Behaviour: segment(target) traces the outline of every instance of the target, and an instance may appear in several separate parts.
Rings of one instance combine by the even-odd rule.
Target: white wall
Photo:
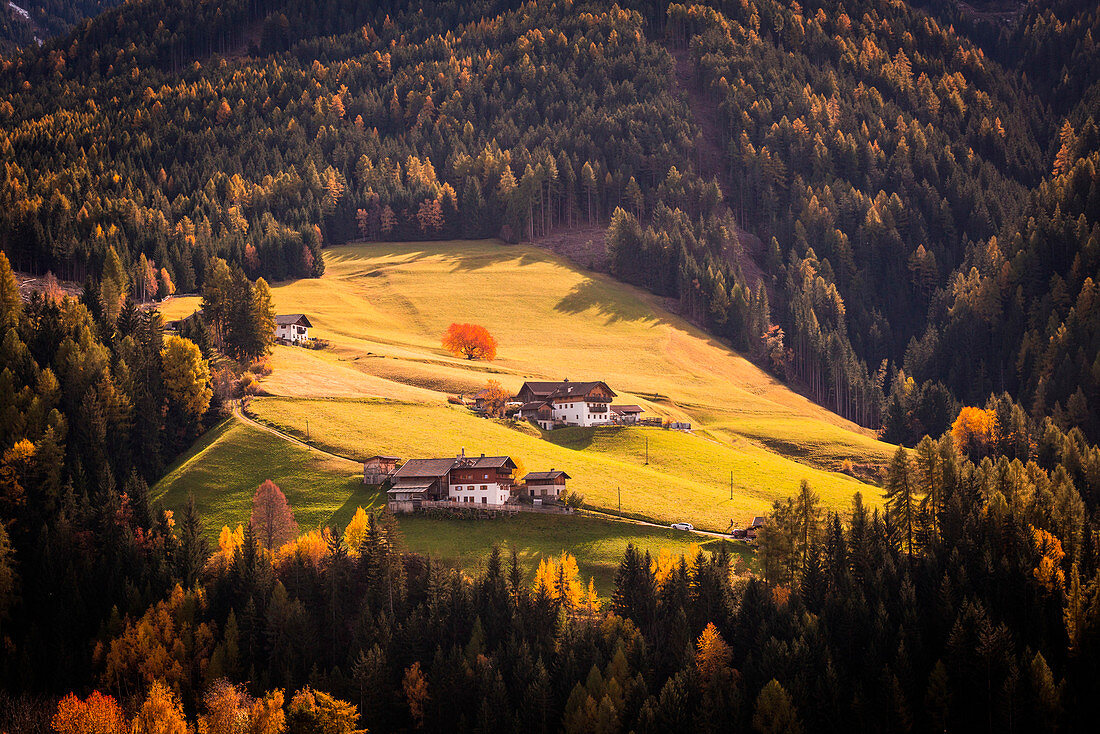
[[[308,328],[303,328],[302,333],[299,333],[297,327],[293,325],[278,325],[276,329],[276,337],[284,340],[293,341],[308,339]]]
[[[491,505],[504,505],[510,498],[511,494],[508,487],[495,482],[482,482],[471,484],[449,484],[448,496],[450,500],[463,503],[482,504]]]
[[[610,408],[602,412],[596,413],[590,412],[588,402],[582,399],[553,404],[553,418],[564,421],[568,425],[584,426],[585,427],[610,423]]]

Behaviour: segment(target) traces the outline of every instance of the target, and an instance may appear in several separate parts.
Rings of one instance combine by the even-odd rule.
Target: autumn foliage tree
[[[59,702],[57,711],[51,722],[54,730],[59,734],[126,734],[129,728],[122,710],[117,701],[111,696],[102,694],[94,690],[86,699],[82,699],[71,693],[67,695]]]
[[[298,535],[298,525],[284,493],[272,480],[265,480],[258,488],[252,500],[251,524],[261,544],[269,550],[275,550]]]
[[[484,388],[479,394],[485,407],[486,414],[495,417],[503,416],[509,396],[498,380],[489,380]]]
[[[470,360],[481,360],[490,361],[495,358],[497,349],[497,342],[485,327],[479,325],[466,323],[461,324],[452,323],[443,335],[442,346],[454,355]]]
[[[988,449],[992,433],[993,417],[989,411],[977,407],[967,406],[962,409],[951,427],[951,434],[958,451],[975,459],[980,459]]]

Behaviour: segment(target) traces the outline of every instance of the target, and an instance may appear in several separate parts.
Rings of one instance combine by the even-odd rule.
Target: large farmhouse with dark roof
[[[587,426],[604,425],[612,422],[609,404],[617,395],[604,381],[582,382],[572,382],[567,379],[560,382],[525,382],[515,399],[522,403],[519,413],[520,418],[534,420],[541,427],[547,430],[559,426]]]
[[[450,458],[410,459],[392,474],[392,487],[387,491],[394,503],[415,503],[444,500],[466,504],[500,506],[509,502],[512,498],[515,487],[514,473],[517,466],[509,456],[467,456],[464,450],[458,456]]]

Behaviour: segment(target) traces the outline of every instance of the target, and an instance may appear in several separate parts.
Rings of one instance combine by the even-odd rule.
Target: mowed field
[[[272,358],[273,373],[261,382],[266,395],[253,400],[249,409],[257,419],[301,438],[313,443],[354,459],[385,452],[404,457],[481,453],[513,455],[527,470],[562,468],[575,477],[571,483],[595,507],[626,514],[662,522],[684,520],[714,531],[745,523],[808,480],[829,509],[846,509],[857,490],[872,504],[880,503],[880,490],[838,472],[845,459],[864,465],[885,465],[893,447],[794,392],[715,339],[673,314],[665,301],[599,274],[587,272],[544,250],[489,241],[352,245],[325,250],[325,277],[274,284],[273,295],[278,313],[306,313],[313,325],[311,335],[331,342],[325,350],[277,347]],[[641,404],[650,415],[692,422],[693,434],[640,428],[567,429],[545,434],[528,425],[510,427],[447,404],[448,395],[474,393],[494,378],[514,393],[526,379],[555,380],[567,377],[575,381],[603,379],[620,395],[615,402]],[[441,334],[452,321],[484,324],[499,342],[494,362],[472,362],[450,356],[440,345]],[[203,468],[210,458],[201,455],[157,485],[163,496],[177,496],[182,485],[217,494],[221,472]],[[335,515],[357,491],[344,484],[344,503],[332,478],[307,474],[320,490],[301,494],[312,516]],[[198,297],[170,298],[161,308],[167,319],[185,316],[199,307]],[[441,524],[435,547],[446,548],[453,539]]]
[[[345,528],[357,507],[378,511],[385,498],[373,488],[363,486],[360,466],[283,439],[232,416],[208,432],[150,492],[153,503],[176,512],[177,522],[190,496],[194,496],[208,539],[213,546],[222,527],[248,523],[252,495],[263,480],[272,478],[286,494],[302,531],[325,526]],[[690,553],[694,542],[709,550],[718,542],[682,532],[592,517],[525,514],[519,517],[491,520],[431,519],[421,516],[402,516],[399,523],[408,549],[439,559],[473,575],[482,570],[488,550],[497,543],[508,557],[513,547],[530,578],[541,559],[567,550],[576,556],[583,578],[594,577],[601,595],[610,595],[614,573],[628,543],[655,554],[665,550],[674,554]],[[751,551],[744,545],[730,544],[730,551],[742,554],[751,563]]]
[[[526,470],[565,469],[571,477],[569,486],[585,495],[588,505],[618,512],[620,499],[623,514],[664,523],[686,520],[701,528],[722,531],[732,522],[741,525],[769,509],[774,498],[795,495],[802,479],[808,480],[829,508],[846,508],[855,490],[874,495],[876,491],[843,474],[824,471],[780,456],[745,440],[738,448],[686,432],[637,427],[566,428],[544,433],[525,423],[515,427],[477,417],[465,408],[440,404],[404,403],[374,399],[317,399],[262,397],[251,400],[248,410],[256,419],[303,440],[308,427],[310,442],[344,456],[361,459],[373,454],[403,456],[453,456],[465,449],[468,454],[509,455],[521,462]]]

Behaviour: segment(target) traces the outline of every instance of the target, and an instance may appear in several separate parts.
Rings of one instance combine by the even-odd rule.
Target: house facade
[[[464,450],[456,458],[410,459],[392,474],[392,487],[387,491],[395,512],[410,511],[420,507],[423,502],[443,500],[487,507],[504,505],[514,498],[515,486],[514,474],[516,465],[510,457],[466,456]]]
[[[567,379],[560,382],[526,382],[515,398],[523,404],[519,412],[519,418],[535,420],[544,429],[565,426],[578,426],[587,427],[612,423],[610,404],[616,395],[604,381],[572,382]]]
[[[460,503],[486,505],[504,505],[511,499],[515,490],[514,472],[517,466],[510,457],[467,457],[461,455],[456,459],[449,476],[448,499]]]
[[[312,325],[304,314],[275,315],[275,338],[293,343],[309,340],[309,329]]]
[[[566,487],[566,480],[571,478],[565,471],[551,469],[550,471],[528,473],[524,478],[525,489],[529,497],[541,499],[558,499]]]

